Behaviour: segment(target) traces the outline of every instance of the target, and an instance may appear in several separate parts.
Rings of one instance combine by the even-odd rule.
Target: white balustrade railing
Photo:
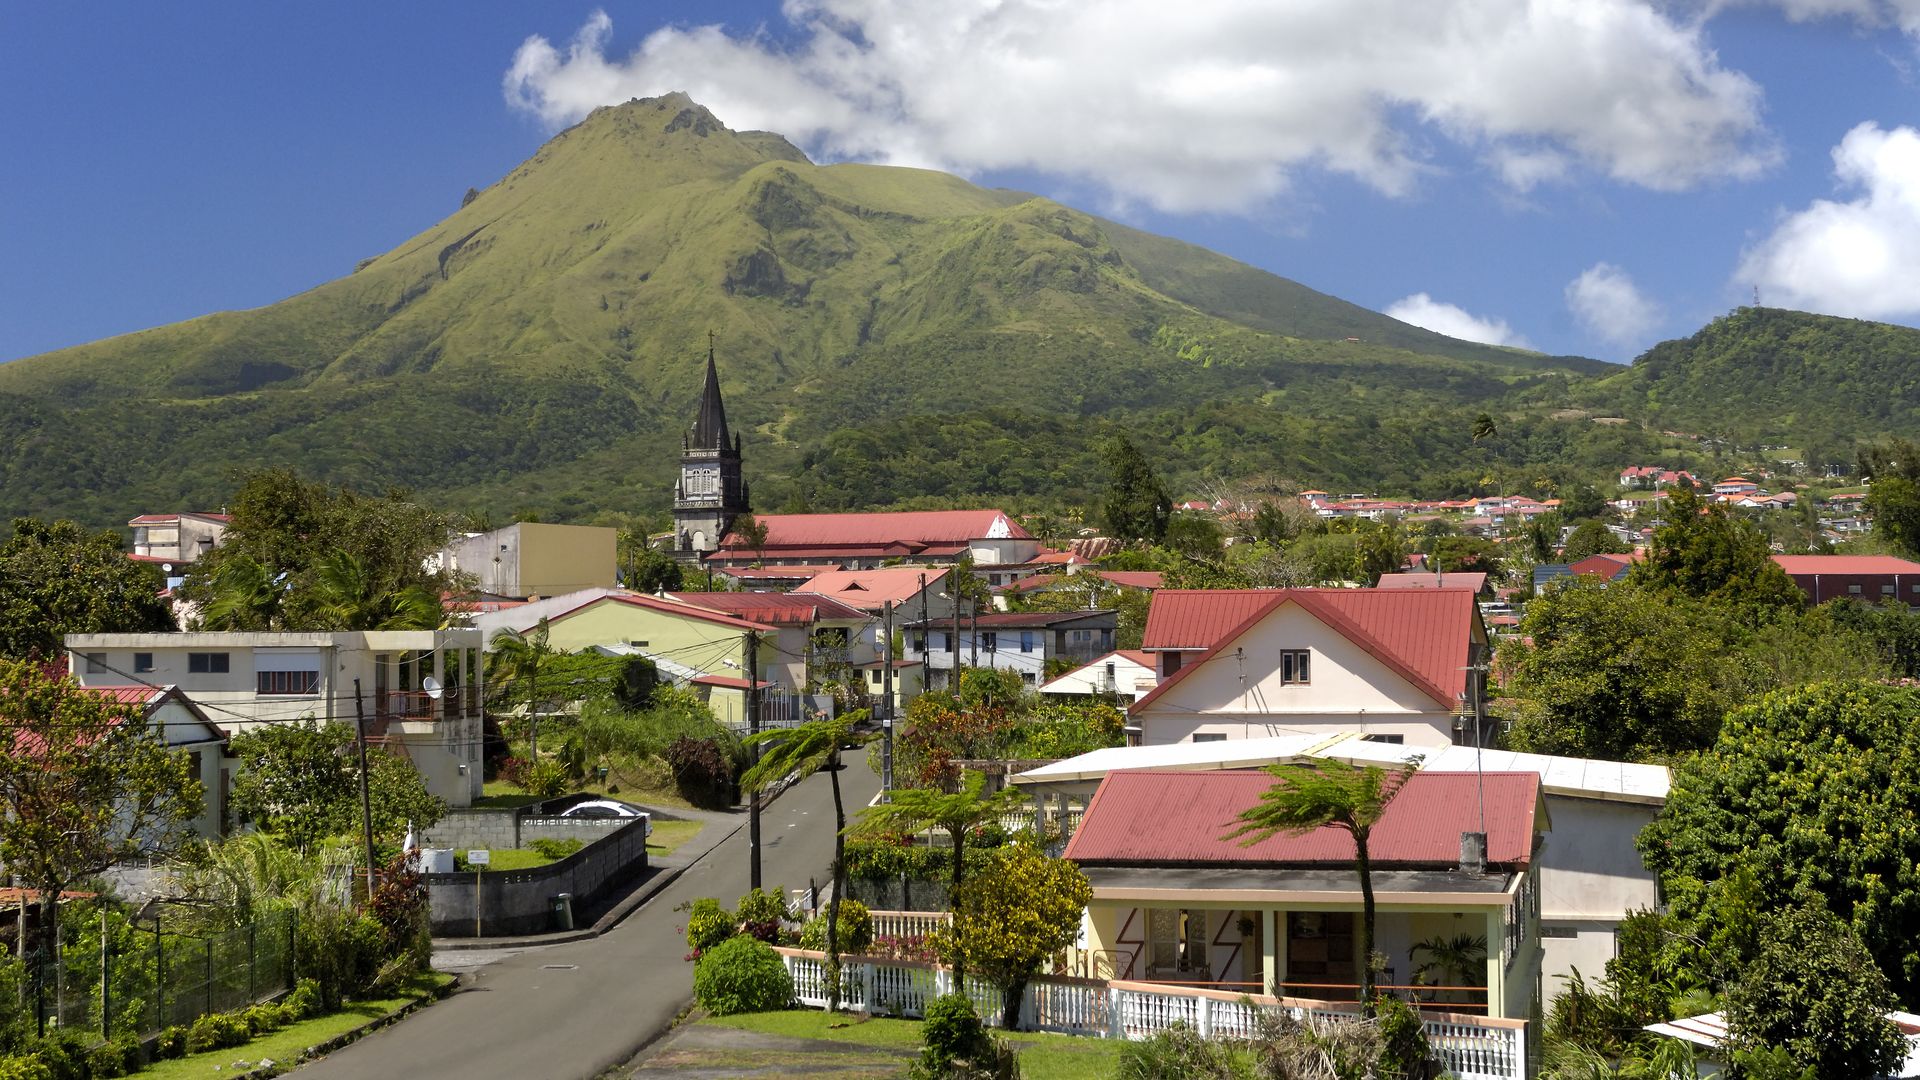
[[[871,910],[870,914],[874,938],[900,938],[923,939],[946,926],[950,918],[947,913],[941,912]]]
[[[1357,1014],[1356,1004],[1254,995],[1151,983],[1040,976],[1028,984],[1021,1008],[1022,1025],[1029,1029],[1067,1034],[1139,1039],[1182,1023],[1210,1038],[1241,1039],[1256,1036],[1262,1015],[1284,1013],[1297,1020],[1350,1018]],[[1523,1080],[1526,1076],[1526,1022],[1446,1013],[1424,1013],[1421,1017],[1431,1051],[1452,1077],[1462,1080]],[[945,967],[917,961],[853,956],[842,958],[840,1005],[879,1014],[919,1018],[932,1000],[951,990],[951,971]],[[802,1005],[826,1007],[825,955],[813,951],[779,948]],[[976,977],[967,979],[967,992],[981,1016],[992,1026],[1001,1023],[1000,992]]]

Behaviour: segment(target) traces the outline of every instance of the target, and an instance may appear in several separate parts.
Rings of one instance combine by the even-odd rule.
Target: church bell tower
[[[681,469],[674,496],[674,557],[693,564],[717,548],[737,516],[750,511],[749,489],[742,476],[741,445],[738,435],[729,435],[715,364],[713,342],[710,335],[705,381],[695,422],[684,437]]]

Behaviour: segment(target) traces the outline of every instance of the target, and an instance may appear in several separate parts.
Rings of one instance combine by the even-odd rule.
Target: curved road
[[[528,949],[475,970],[460,990],[448,999],[296,1071],[305,1080],[383,1080],[401,1075],[412,1080],[485,1080],[497,1077],[594,1078],[625,1062],[666,1027],[691,999],[691,977],[677,904],[710,895],[730,906],[748,888],[747,837],[743,814],[740,829],[606,935],[594,939]],[[832,853],[833,807],[829,778],[822,772],[791,788],[763,813],[763,883],[768,887],[804,888],[812,877],[824,887]],[[879,790],[878,780],[856,754],[840,771],[849,818]]]

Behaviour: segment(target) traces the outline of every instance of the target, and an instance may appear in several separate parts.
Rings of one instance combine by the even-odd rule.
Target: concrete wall
[[[615,584],[617,531],[612,528],[524,522],[458,540],[443,552],[443,560],[455,570],[474,576],[481,592],[517,597],[558,595],[592,587],[611,587]]]
[[[528,870],[427,874],[432,934],[445,937],[475,937],[477,914],[481,937],[537,933],[554,928],[551,910],[556,895],[570,893],[576,918],[617,889],[637,879],[647,867],[646,819],[632,819],[608,836],[559,862]]]
[[[1615,951],[1614,930],[1627,911],[1654,908],[1659,901],[1654,875],[1647,870],[1634,845],[1635,838],[1659,811],[1657,806],[1548,794],[1547,803],[1554,828],[1542,849],[1540,859],[1543,991],[1549,998],[1564,989],[1574,967],[1588,980],[1598,977]]]
[[[539,839],[576,839],[590,845],[617,832],[628,824],[628,819],[565,818],[528,816],[517,809],[486,809],[452,810],[437,824],[423,832],[421,847],[450,848],[462,854],[471,849],[519,849]]]

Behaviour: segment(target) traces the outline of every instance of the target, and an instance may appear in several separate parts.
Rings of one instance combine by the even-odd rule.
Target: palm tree
[[[285,589],[284,574],[276,576],[266,567],[247,555],[237,553],[221,557],[211,574],[211,594],[202,611],[201,622],[206,629],[229,631],[264,631],[280,629],[282,621],[282,605]]]
[[[525,632],[504,628],[497,631],[489,641],[485,677],[489,685],[500,687],[504,701],[519,696],[527,703],[530,739],[530,760],[538,762],[537,728],[539,695],[537,681],[540,664],[557,653],[548,645],[549,631],[548,621],[543,617],[531,631]]]
[[[310,596],[314,618],[323,628],[339,630],[393,630],[434,629],[442,625],[444,614],[439,593],[424,582],[394,587],[378,581],[364,560],[345,551],[332,551],[316,561]]]
[[[962,774],[958,790],[950,793],[928,788],[895,789],[890,796],[891,802],[868,807],[849,830],[857,837],[877,837],[933,827],[947,832],[951,849],[949,905],[957,895],[964,876],[964,849],[966,833],[985,823],[998,821],[1003,814],[1020,809],[1025,803],[1025,795],[1011,787],[990,795],[984,793],[985,773],[971,770]],[[963,987],[964,971],[962,963],[955,963],[955,990]]]
[[[1412,972],[1412,981],[1423,984],[1431,977],[1437,979],[1440,985],[1451,986],[1484,985],[1487,942],[1486,936],[1461,933],[1449,937],[1438,935],[1416,943],[1408,950],[1410,964],[1418,959],[1417,954],[1426,953],[1427,959],[1416,964]]]
[[[1279,764],[1267,768],[1277,782],[1262,795],[1260,802],[1239,814],[1241,825],[1221,839],[1240,839],[1247,848],[1278,834],[1301,836],[1328,825],[1348,832],[1353,837],[1363,900],[1361,981],[1358,995],[1363,1008],[1370,1016],[1374,1005],[1374,951],[1376,908],[1371,879],[1369,834],[1413,771],[1413,765],[1390,770],[1370,765],[1362,768],[1334,759],[1324,759],[1311,766]]]
[[[839,1000],[839,945],[837,934],[841,896],[844,890],[844,833],[846,826],[839,775],[841,749],[859,746],[876,737],[869,733],[855,733],[854,727],[868,716],[864,710],[856,710],[831,719],[822,719],[794,727],[764,731],[750,737],[745,743],[763,747],[758,762],[741,777],[742,788],[755,792],[773,785],[791,773],[808,774],[824,768],[829,772],[834,801],[835,823],[834,855],[831,867],[832,892],[827,911],[827,935],[829,1011],[837,1011]]]
[[[769,538],[769,527],[759,520],[752,513],[745,513],[736,518],[732,524],[731,530],[741,544],[755,550],[757,554],[757,565],[764,564],[764,549]]]

